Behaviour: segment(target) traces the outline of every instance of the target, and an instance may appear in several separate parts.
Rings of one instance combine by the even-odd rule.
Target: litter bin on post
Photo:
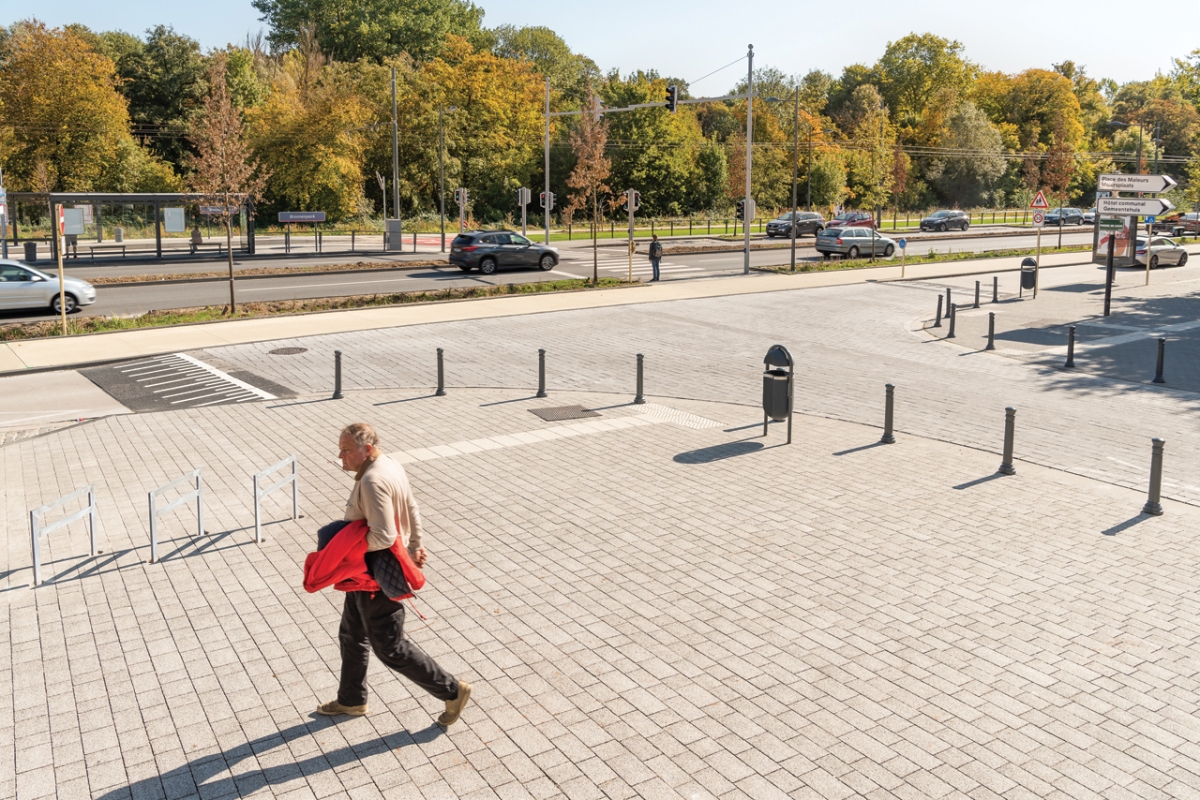
[[[124,243],[124,231],[122,226],[117,226],[113,228],[114,238],[114,242],[119,243]]]
[[[1036,285],[1036,273],[1037,263],[1033,258],[1026,257],[1021,263],[1020,288],[1019,296],[1023,296],[1023,290],[1033,290]]]
[[[767,436],[767,428],[769,420],[780,421],[787,420],[788,426],[787,444],[791,444],[793,403],[794,363],[787,349],[781,345],[773,345],[764,358],[763,388],[764,436]]]
[[[26,241],[24,244],[24,261],[30,263],[37,260],[37,244],[33,241]]]

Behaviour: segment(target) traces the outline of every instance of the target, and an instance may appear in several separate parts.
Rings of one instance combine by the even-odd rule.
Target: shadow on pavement
[[[833,456],[842,456],[875,448],[884,445],[880,440],[872,443],[832,453]]]
[[[1008,477],[1003,474],[998,472],[991,475],[963,483],[952,487],[954,490],[964,490],[999,478]]]
[[[254,771],[229,774],[235,765],[337,725],[338,720],[315,716],[311,722],[300,724],[234,747],[215,755],[209,754],[160,775],[142,780],[125,787],[115,788],[99,796],[99,800],[126,800],[130,797],[162,797],[165,789],[167,797],[193,796],[198,790],[203,797],[247,796],[265,787],[283,783],[355,763],[370,755],[415,744],[426,744],[438,738],[444,731],[435,723],[416,733],[401,731],[359,744]],[[207,782],[225,773],[219,780]]]
[[[764,444],[760,441],[741,440],[734,442],[717,445],[677,454],[673,459],[676,463],[693,464],[709,463],[758,451],[764,449]]]
[[[1101,532],[1104,536],[1114,536],[1127,530],[1144,521],[1151,519],[1151,516],[1140,512],[1139,514],[1123,522],[1109,528]]]

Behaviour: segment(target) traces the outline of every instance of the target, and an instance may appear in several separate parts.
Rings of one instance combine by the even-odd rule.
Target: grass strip
[[[586,290],[637,285],[617,278],[602,278],[595,284],[585,279],[566,279],[526,283],[514,283],[495,286],[451,288],[436,290],[301,300],[251,302],[239,305],[236,313],[228,314],[228,306],[208,306],[148,312],[144,314],[124,317],[77,317],[68,319],[69,334],[96,333],[295,314],[503,296]],[[61,336],[58,318],[0,326],[0,341],[12,341]]]
[[[1034,256],[1036,249],[1012,249],[975,252],[960,252],[932,253],[922,256],[908,256],[905,263],[909,265],[1028,256]],[[809,261],[797,264],[796,273],[850,269],[884,266],[898,266],[901,262],[897,256],[886,259],[878,256],[873,263],[867,258],[852,260]],[[1059,248],[1043,248],[1041,252],[1045,255],[1068,253],[1091,252],[1091,245],[1078,245]],[[761,271],[789,274],[793,272],[789,264],[782,265],[751,267]]]
[[[364,261],[296,267],[253,267],[234,270],[235,279],[279,275],[299,275],[307,273],[343,272],[440,267],[446,267],[448,262],[444,260],[425,260],[421,261],[389,262],[368,262]],[[89,283],[96,285],[109,285],[118,284],[201,279],[228,279],[228,269],[217,271],[155,274],[148,275],[102,276],[88,279]]]

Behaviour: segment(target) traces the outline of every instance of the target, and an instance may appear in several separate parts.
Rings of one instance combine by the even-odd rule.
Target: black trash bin
[[[33,241],[28,241],[24,243],[24,260],[27,262],[32,262],[37,260],[37,243]]]
[[[1021,268],[1021,288],[1024,290],[1031,290],[1035,288],[1036,282],[1036,270],[1037,266],[1036,261],[1032,258],[1026,258],[1022,261]]]
[[[764,424],[763,435],[767,435],[767,425],[769,420],[780,421],[788,420],[788,443],[791,443],[794,366],[794,362],[786,348],[781,345],[774,345],[769,350],[764,360],[765,369],[763,375],[763,396],[762,403],[764,414]]]

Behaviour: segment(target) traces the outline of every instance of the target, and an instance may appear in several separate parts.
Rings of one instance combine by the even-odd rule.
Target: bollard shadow
[[[295,406],[327,402],[334,399],[331,397],[327,396],[318,398],[298,401],[267,406],[265,408],[270,409],[285,408]]]
[[[1139,514],[1123,522],[1101,531],[1101,534],[1107,536],[1115,536],[1131,528],[1144,521],[1152,519],[1152,516],[1144,513]]]
[[[956,490],[965,490],[984,483],[1004,477],[1009,477],[999,472],[993,474],[957,485],[951,487]]]
[[[434,398],[440,396],[435,393],[432,394],[389,401],[385,401],[373,404],[373,406],[377,407],[409,402],[426,399]]]
[[[402,730],[373,740],[296,760],[289,758],[284,763],[248,771],[234,769],[238,764],[282,747],[286,749],[291,743],[352,720],[321,717],[314,714],[312,720],[228,749],[218,754],[207,754],[166,772],[109,791],[98,796],[98,800],[126,800],[130,797],[162,797],[165,789],[166,797],[202,796],[207,797],[248,796],[262,789],[291,781],[302,781],[308,776],[358,763],[372,755],[413,745],[429,744],[444,734],[443,729],[435,723],[415,734]]]
[[[762,423],[758,422],[723,430],[726,432],[736,432],[744,430],[753,429],[762,427]],[[775,420],[771,420],[769,424],[775,424]]]
[[[480,404],[480,408],[500,405],[520,402],[524,402],[532,400],[545,400],[549,398],[544,397],[540,398],[535,395],[533,396],[522,397],[503,401],[496,401],[488,403]]]
[[[885,446],[885,443],[881,441],[877,441],[870,444],[844,450],[832,453],[833,456],[842,456],[871,449],[882,446]]]
[[[755,452],[765,449],[762,441],[740,440],[681,453],[673,457],[673,461],[684,464],[700,464],[709,463]]]

